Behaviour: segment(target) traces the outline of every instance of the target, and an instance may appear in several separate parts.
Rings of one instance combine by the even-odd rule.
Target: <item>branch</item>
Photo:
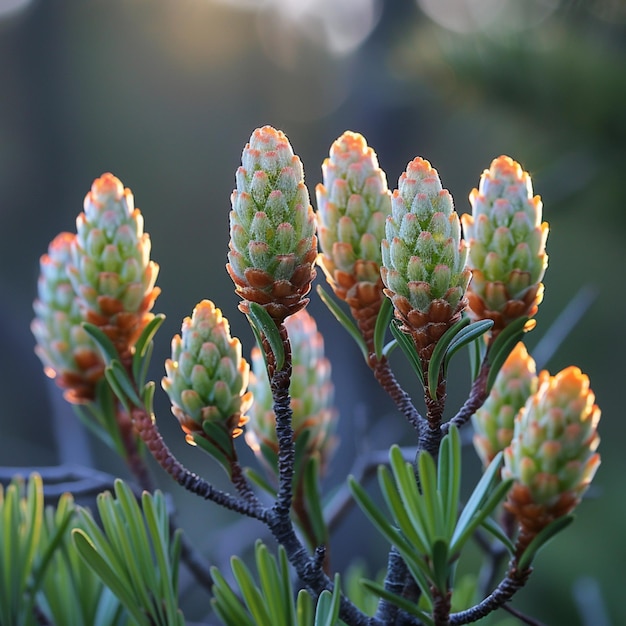
[[[152,417],[144,409],[134,408],[132,412],[132,421],[137,432],[161,467],[179,484],[189,491],[228,509],[266,522],[268,510],[257,500],[242,499],[220,490],[183,466],[174,456],[165,443]]]
[[[450,625],[455,626],[475,622],[496,610],[503,607],[525,584],[532,571],[532,567],[523,571],[519,571],[512,567],[506,575],[490,595],[485,598],[478,604],[464,611],[450,615]]]

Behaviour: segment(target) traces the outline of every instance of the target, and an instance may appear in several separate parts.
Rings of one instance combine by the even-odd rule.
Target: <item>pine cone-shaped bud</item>
[[[243,152],[241,165],[236,172],[236,188],[231,197],[230,236],[227,270],[235,284],[236,290],[243,300],[239,308],[247,313],[249,302],[255,302],[265,307],[272,318],[280,323],[288,316],[303,308],[309,300],[305,297],[315,276],[314,263],[317,253],[317,239],[315,235],[315,218],[304,181],[303,167],[283,132],[266,125],[254,131]]]
[[[95,396],[95,386],[104,374],[104,365],[99,350],[81,325],[83,319],[78,300],[68,277],[67,271],[71,258],[71,248],[75,238],[74,234],[63,232],[52,241],[46,254],[41,257],[38,284],[38,296],[33,305],[36,316],[31,325],[31,329],[37,341],[35,352],[43,363],[45,374],[54,379],[58,386],[65,390],[64,396],[69,402],[76,403],[91,401]]]
[[[428,161],[418,157],[409,163],[392,195],[392,215],[386,219],[386,237],[382,242],[382,261],[381,276],[386,288],[385,293],[393,301],[396,317],[403,322],[405,331],[412,335],[422,362],[428,364],[435,344],[444,332],[459,319],[466,305],[464,294],[472,273],[466,268],[467,248],[461,237],[459,218],[453,207],[453,200],[448,190],[443,189],[437,172]]]
[[[490,169],[483,172],[478,188],[471,192],[472,215],[465,214],[461,218],[465,235],[470,246],[469,263],[473,277],[468,290],[469,309],[474,319],[494,319],[492,334],[496,334],[514,319],[535,314],[543,296],[542,280],[548,261],[545,248],[549,228],[547,223],[542,221],[542,203],[539,196],[534,196],[530,177],[517,162],[507,156],[500,156],[491,163]]]
[[[347,130],[332,144],[329,157],[322,164],[323,182],[316,187],[317,208],[317,225],[321,251],[317,261],[336,295],[347,302],[357,320],[364,315],[374,323],[383,298],[380,268],[382,262],[381,243],[385,233],[385,219],[391,212],[391,195],[388,189],[386,176],[379,166],[376,154],[362,135]]]
[[[514,348],[498,373],[488,397],[482,406],[472,417],[474,429],[474,446],[484,465],[488,465],[497,453],[509,446],[513,437],[515,417],[531,395],[536,392],[538,384],[535,361],[528,353],[524,344],[520,341]]]
[[[596,452],[599,442],[597,427],[601,411],[595,403],[595,397],[589,386],[589,379],[577,367],[571,366],[551,377],[545,372],[541,373],[537,392],[531,396],[516,418],[512,443],[505,451],[503,478],[513,477],[515,482],[504,505],[520,522],[520,554],[533,536],[553,520],[568,513],[577,505],[592,479],[600,463],[600,455]]]
[[[252,395],[247,389],[249,378],[249,365],[241,354],[241,344],[237,338],[231,338],[228,321],[223,317],[221,311],[210,300],[203,300],[195,307],[191,317],[186,317],[182,324],[181,335],[175,335],[172,341],[172,357],[165,362],[166,375],[162,380],[162,386],[170,398],[173,413],[179,421],[189,443],[193,444],[193,433],[209,439],[210,425],[220,426],[226,434],[228,441],[239,435],[248,418],[244,415],[252,402]],[[232,458],[233,449],[224,449],[223,441],[210,440],[228,456]]]
[[[77,217],[77,235],[72,248],[72,259],[68,269],[69,278],[80,300],[83,320],[100,327],[112,341],[123,361],[130,357],[134,344],[145,326],[153,317],[150,311],[161,289],[154,287],[159,267],[149,258],[151,245],[149,235],[143,232],[143,218],[139,210],[135,208],[132,192],[110,173],[105,173],[94,182],[84,201],[84,212]]]
[[[324,355],[324,342],[314,320],[306,311],[302,311],[286,320],[285,324],[292,348],[292,375],[289,389],[293,416],[292,423],[295,440],[307,433],[305,456],[319,455],[322,467],[326,465],[336,442],[333,434],[336,421],[336,411],[333,404],[334,388],[331,378],[331,364]],[[256,454],[263,456],[263,447],[277,454],[278,449],[272,395],[263,357],[260,350],[256,346],[252,352],[252,372],[250,388],[255,398],[249,412],[250,420],[246,429],[246,441]]]

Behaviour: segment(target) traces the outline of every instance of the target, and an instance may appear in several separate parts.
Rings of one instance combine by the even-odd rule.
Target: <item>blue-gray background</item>
[[[42,374],[29,329],[40,255],[59,230],[71,230],[93,178],[109,170],[134,191],[152,239],[154,259],[162,266],[158,282],[163,291],[154,310],[168,315],[156,345],[152,377],[160,380],[171,337],[199,299],[210,298],[221,307],[248,352],[253,342],[224,269],[227,251],[229,199],[243,146],[255,127],[269,123],[285,131],[303,161],[310,192],[321,178],[320,165],[334,139],[346,129],[362,132],[377,152],[392,189],[407,162],[418,155],[430,160],[453,195],[459,212],[468,211],[467,195],[493,157],[508,153],[530,170],[551,228],[545,300],[538,315],[538,327],[527,340],[531,350],[576,294],[591,307],[546,365],[553,373],[573,362],[589,374],[601,408],[602,463],[591,496],[579,510],[577,522],[539,556],[536,573],[515,604],[550,624],[626,624],[622,587],[625,557],[624,415],[619,394],[626,374],[624,363],[624,177],[626,166],[626,8],[622,0],[445,0],[393,1],[263,0],[0,0],[0,398],[0,466],[46,466],[69,462],[90,464],[127,477],[110,453],[86,435]],[[364,453],[363,433],[372,435],[369,446],[384,447],[395,441],[411,446],[411,433],[371,381],[357,351],[314,296],[311,309],[327,339],[327,353],[333,364],[342,444],[327,481],[330,488],[343,480],[356,453]],[[212,527],[228,528],[237,518],[177,492],[175,500],[192,539],[214,560],[243,547],[254,525],[214,537]],[[386,546],[372,542],[370,525],[355,511],[341,524],[332,547],[336,568],[344,569],[352,553],[363,553],[371,572],[384,564]],[[187,447],[161,393],[156,401],[159,424],[172,448],[192,468],[223,485],[218,468],[202,452]],[[468,384],[461,357],[452,380],[451,408],[461,403]],[[190,618],[202,619],[207,599],[195,593],[183,596]],[[412,392],[418,389],[398,357],[400,376]],[[479,467],[467,448],[468,476],[475,477]],[[172,485],[155,467],[163,488]]]

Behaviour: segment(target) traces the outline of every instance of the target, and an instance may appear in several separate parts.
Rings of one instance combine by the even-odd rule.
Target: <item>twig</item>
[[[205,499],[213,501],[223,507],[262,521],[266,521],[268,513],[267,509],[261,505],[259,501],[253,502],[239,498],[216,488],[199,476],[186,468],[175,458],[165,443],[152,417],[144,409],[134,408],[131,413],[134,426],[151,453],[164,470],[177,482],[187,490]]]
[[[450,615],[450,625],[454,626],[471,623],[477,621],[483,617],[500,608],[512,598],[518,590],[524,586],[532,570],[531,568],[521,571],[517,570],[512,566],[493,592],[476,605],[464,611],[454,613]]]

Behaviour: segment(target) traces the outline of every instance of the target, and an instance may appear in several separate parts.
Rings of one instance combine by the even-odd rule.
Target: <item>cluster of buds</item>
[[[386,219],[386,237],[382,242],[382,261],[381,276],[386,288],[385,293],[393,302],[396,317],[402,321],[404,332],[411,334],[423,364],[427,366],[435,344],[447,329],[459,319],[466,305],[465,292],[471,276],[470,270],[466,267],[467,247],[461,236],[459,217],[454,209],[451,195],[442,185],[437,172],[428,161],[418,157],[409,163],[392,195],[392,214]]]
[[[518,413],[526,403],[530,395],[536,392],[539,379],[536,373],[536,365],[534,360],[528,353],[523,342],[518,342],[499,371],[486,401],[472,416],[474,431],[473,444],[484,465],[487,466],[496,455],[510,444],[513,436],[515,419]]]
[[[304,181],[303,167],[284,133],[268,126],[255,130],[243,151],[242,162],[236,173],[236,188],[231,195],[230,238],[227,269],[242,300],[240,310],[248,313],[248,303],[255,302],[265,307],[270,316],[278,323],[304,307],[308,301],[306,297],[315,276],[314,264],[317,253],[317,239],[315,233],[315,218]]]
[[[382,262],[381,245],[385,230],[385,221],[391,210],[390,194],[385,173],[380,169],[376,155],[363,136],[346,130],[331,146],[329,156],[322,165],[323,182],[316,186],[317,212],[317,225],[321,251],[318,260],[335,294],[347,302],[365,335],[372,330],[383,298],[380,268]]]
[[[577,367],[571,366],[552,376],[542,371],[537,391],[528,400],[516,418],[511,444],[505,451],[502,474],[504,478],[514,477],[515,481],[504,506],[517,518],[521,530],[518,545],[520,554],[529,541],[550,522],[570,512],[579,502],[590,483],[600,463],[600,458],[596,450],[600,441],[597,430],[600,413],[587,377]]]
[[[315,321],[305,309],[284,321],[292,349],[292,373],[289,390],[291,400],[292,424],[295,442],[304,441],[303,458],[318,456],[322,469],[326,466],[335,444],[334,427],[336,420],[336,411],[333,404],[334,396],[330,362],[324,355],[324,344],[322,335],[318,331]],[[246,442],[269,467],[272,472],[278,471],[274,464],[278,448],[273,400],[264,360],[260,350],[255,347],[251,354],[253,372],[250,385],[254,400],[249,412],[250,420],[246,428]]]
[[[249,377],[249,366],[241,354],[241,345],[238,339],[230,337],[229,323],[211,301],[205,300],[196,305],[191,317],[184,318],[180,335],[173,336],[172,345],[172,357],[165,362],[166,375],[161,382],[171,401],[173,413],[179,421],[189,443],[197,443],[196,437],[207,438],[229,458],[234,458],[232,439],[240,434],[247,419],[245,415],[252,401],[252,394],[246,391]],[[215,437],[215,426],[224,433],[225,437]]]
[[[159,266],[150,259],[150,238],[143,230],[143,219],[139,210],[134,207],[133,196],[114,175],[108,173],[95,180],[84,202],[84,212],[77,217],[77,235],[63,233],[54,240],[47,255],[42,256],[38,299],[34,305],[36,317],[32,326],[38,345],[37,351],[48,374],[56,377],[59,385],[67,390],[66,397],[73,402],[90,401],[94,396],[94,386],[104,369],[80,324],[86,322],[99,326],[113,343],[123,363],[128,362],[135,343],[145,326],[153,317],[150,311],[159,292],[155,284]]]
[[[468,290],[469,310],[475,319],[494,319],[492,331],[494,336],[513,320],[520,317],[534,315],[543,296],[542,280],[547,264],[545,245],[548,233],[548,224],[542,221],[542,203],[539,196],[533,196],[531,178],[516,161],[506,156],[501,156],[493,160],[489,170],[485,170],[481,177],[479,187],[471,192],[472,215],[464,214],[461,219],[470,250],[469,265],[472,271],[472,280]]]

